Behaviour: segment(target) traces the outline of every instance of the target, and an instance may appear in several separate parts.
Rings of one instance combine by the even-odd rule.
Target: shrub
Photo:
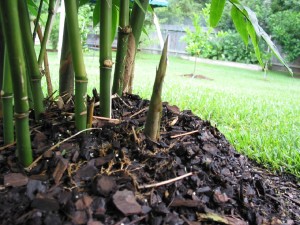
[[[284,11],[280,11],[270,16],[268,24],[273,37],[276,41],[276,42],[282,46],[283,51],[286,55],[287,61],[293,61],[300,56],[300,29],[299,31],[300,23],[300,12],[288,10]]]

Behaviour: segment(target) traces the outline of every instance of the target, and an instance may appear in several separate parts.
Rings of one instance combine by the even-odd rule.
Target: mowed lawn
[[[183,110],[188,108],[204,120],[208,120],[220,130],[239,152],[243,153],[260,163],[278,171],[288,171],[300,177],[300,79],[294,78],[287,74],[281,73],[269,72],[266,81],[262,72],[228,67],[197,63],[196,73],[211,79],[192,79],[181,76],[193,72],[194,62],[181,59],[177,57],[169,57],[168,68],[163,91],[163,100],[178,106]],[[159,62],[159,56],[150,54],[138,53],[135,69],[134,92],[144,98],[150,99],[156,68]],[[89,94],[94,87],[99,88],[99,66],[97,52],[91,52],[84,56],[89,80]],[[58,59],[55,53],[50,53],[50,64],[53,83],[56,90],[58,86]]]

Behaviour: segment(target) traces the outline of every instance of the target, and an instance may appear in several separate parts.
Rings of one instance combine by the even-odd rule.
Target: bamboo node
[[[21,98],[21,100],[26,101],[28,101],[28,96],[25,96]]]
[[[27,118],[29,114],[27,113],[14,113],[15,120],[16,119],[22,119]]]
[[[131,26],[126,26],[124,27],[119,27],[119,28],[118,32],[124,34],[129,34],[133,31],[132,30]]]
[[[106,61],[105,59],[103,63],[104,67],[112,68],[113,64],[114,64],[112,60],[108,59]]]
[[[4,99],[12,99],[13,97],[13,95],[3,95],[5,94],[1,95],[1,98]],[[1,92],[1,94],[2,94],[2,93]]]
[[[84,111],[79,114],[82,116],[87,114],[87,111]]]
[[[76,79],[75,82],[78,83],[88,83],[88,80],[84,80]]]
[[[31,81],[34,82],[40,82],[41,80],[41,78],[32,78]]]

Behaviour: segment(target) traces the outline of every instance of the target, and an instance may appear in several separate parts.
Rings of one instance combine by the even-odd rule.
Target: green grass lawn
[[[190,109],[202,119],[208,120],[218,128],[235,147],[239,151],[260,163],[280,171],[288,171],[300,177],[300,79],[294,78],[286,74],[281,73],[269,72],[267,80],[264,80],[262,72],[198,63],[196,72],[213,80],[187,78],[180,75],[193,73],[194,62],[170,56],[163,92],[163,100],[178,106],[182,109]],[[138,94],[144,98],[150,98],[156,70],[159,60],[159,56],[139,53],[137,57],[134,85],[134,93]],[[96,51],[86,55],[85,59],[89,81],[89,91],[94,87],[99,88],[99,65]],[[58,88],[58,59],[55,53],[50,53],[50,63],[54,88]]]

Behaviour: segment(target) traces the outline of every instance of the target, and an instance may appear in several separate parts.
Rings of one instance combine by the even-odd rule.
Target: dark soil
[[[79,135],[69,138],[76,133],[72,113],[65,113],[73,111],[71,103],[60,109],[54,106],[44,115],[43,124],[31,124],[32,141],[35,159],[41,156],[35,165],[26,170],[19,166],[14,155],[15,146],[0,148],[0,224],[30,224],[34,225],[85,224],[92,225],[113,224],[190,225],[221,224],[237,225],[256,224],[270,225],[283,224],[300,224],[300,185],[293,176],[273,174],[262,168],[234,150],[222,134],[207,121],[202,120],[188,111],[181,111],[176,107],[164,103],[161,136],[161,140],[156,143],[149,140],[142,133],[149,102],[133,95],[113,98],[113,120],[94,119],[93,127],[98,129],[88,131],[86,135]],[[98,114],[97,106],[94,115]],[[0,130],[0,137],[4,136]]]

